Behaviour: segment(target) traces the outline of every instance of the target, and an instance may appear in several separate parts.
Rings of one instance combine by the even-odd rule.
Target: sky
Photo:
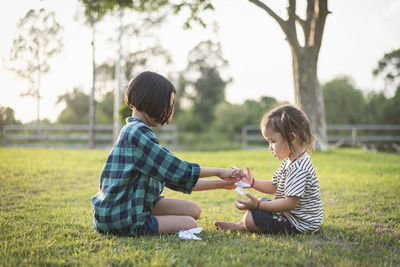
[[[262,96],[271,96],[281,101],[294,102],[294,92],[290,49],[282,31],[276,22],[263,10],[246,0],[219,0],[214,2],[216,11],[204,15],[207,21],[217,21],[219,30],[216,34],[210,27],[206,29],[196,26],[190,30],[182,30],[183,16],[170,16],[158,33],[158,37],[162,44],[171,54],[173,62],[167,66],[155,66],[152,70],[166,75],[168,71],[182,71],[187,63],[187,53],[200,42],[209,39],[220,41],[224,58],[228,60],[229,66],[224,74],[232,78],[225,91],[226,99],[232,103],[241,103],[247,99],[258,99]],[[89,94],[92,78],[91,62],[92,58],[90,29],[82,23],[84,19],[78,1],[21,0],[17,1],[0,1],[0,31],[2,36],[0,43],[0,106],[13,107],[17,121],[28,122],[36,119],[36,100],[30,97],[21,97],[20,94],[26,91],[28,84],[6,69],[5,62],[8,57],[16,29],[16,22],[24,16],[29,9],[42,7],[55,12],[57,21],[63,26],[64,50],[53,58],[50,72],[43,76],[41,90],[41,119],[46,118],[54,122],[64,106],[56,103],[57,97],[71,91],[76,87],[81,87]],[[318,74],[321,84],[342,75],[351,75],[356,87],[366,93],[385,90],[389,97],[394,91],[385,86],[382,78],[373,77],[372,72],[384,54],[400,47],[400,0],[387,0],[383,1],[369,0],[330,0],[327,7],[332,12],[327,18],[322,45],[319,57]],[[96,58],[99,62],[104,59],[117,56],[119,52],[112,50],[105,39],[117,36],[117,32],[111,22],[106,21],[99,25],[97,39]],[[286,13],[286,1],[265,0],[283,18]],[[298,11],[303,11],[302,1],[298,1]],[[125,23],[135,18],[123,18]],[[122,45],[135,47],[135,43]]]

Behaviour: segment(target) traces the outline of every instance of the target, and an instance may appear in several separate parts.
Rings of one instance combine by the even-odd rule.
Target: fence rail
[[[3,129],[3,146],[10,146],[35,147],[77,147],[86,148],[90,147],[90,125],[14,125],[6,125]],[[178,129],[176,125],[166,125],[154,130],[162,143],[172,150],[178,147]],[[113,140],[113,125],[95,125],[94,146],[96,148],[102,148],[111,147]]]
[[[328,137],[328,142],[332,144],[339,145],[347,144],[348,145],[355,146],[358,144],[387,143],[391,143],[395,145],[400,142],[400,125],[350,125],[337,124],[333,125],[327,125]],[[265,141],[261,134],[258,126],[252,125],[245,125],[242,129],[242,135],[241,137],[243,149],[258,148],[261,146],[261,142]]]
[[[37,147],[58,147],[85,148],[90,147],[90,125],[43,125],[39,126],[33,125],[5,125],[3,131],[3,146],[10,146]],[[400,147],[400,125],[328,125],[328,142],[334,145],[346,145],[355,146],[359,144],[389,144],[399,151]],[[243,149],[255,149],[265,147],[265,141],[261,134],[258,126],[252,125],[246,125],[242,128],[241,139]],[[161,143],[171,149],[178,149],[178,129],[176,125],[166,125],[154,130]],[[94,139],[95,148],[104,148],[112,146],[113,138],[113,125],[96,125]]]

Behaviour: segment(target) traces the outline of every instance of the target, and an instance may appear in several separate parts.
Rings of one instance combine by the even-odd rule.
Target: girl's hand
[[[255,197],[251,195],[251,194],[247,192],[246,195],[249,199],[250,200],[244,200],[237,198],[237,202],[235,204],[236,208],[237,208],[240,210],[257,209],[259,204],[258,204],[260,200],[259,200]]]
[[[249,167],[247,165],[246,170],[247,168],[247,172],[245,175],[243,171],[242,171],[244,175],[240,177],[240,179],[241,181],[246,183],[252,186],[254,185],[254,177],[253,177]]]

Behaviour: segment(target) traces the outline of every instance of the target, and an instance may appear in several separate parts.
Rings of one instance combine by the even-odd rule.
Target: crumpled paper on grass
[[[196,227],[198,228],[194,228],[187,230],[181,230],[178,232],[177,233],[179,238],[183,240],[203,240],[195,235],[195,234],[199,234],[203,229],[202,227]]]
[[[243,188],[248,188],[252,187],[248,184],[244,182],[240,181],[238,182],[236,182],[235,185],[236,186],[235,191],[242,195],[245,195]]]

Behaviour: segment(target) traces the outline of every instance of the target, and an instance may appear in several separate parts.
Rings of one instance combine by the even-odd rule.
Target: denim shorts
[[[148,217],[147,215],[144,225],[141,226],[136,228],[136,231],[137,235],[151,235],[158,234],[159,226],[157,218],[154,216],[149,215]],[[161,199],[165,197],[163,196],[158,196],[156,200],[154,202],[153,206]]]
[[[136,234],[139,235],[151,235],[158,234],[159,227],[158,222],[158,221],[155,216],[150,216],[152,215],[148,216],[147,215],[145,223],[141,226],[136,228]]]
[[[296,233],[300,233],[289,221],[282,213],[274,213],[265,211],[255,210],[250,210],[255,225],[261,229],[263,233],[270,233],[274,234],[281,233],[288,233],[292,234]],[[262,198],[261,201],[271,201],[270,199],[266,198]]]

